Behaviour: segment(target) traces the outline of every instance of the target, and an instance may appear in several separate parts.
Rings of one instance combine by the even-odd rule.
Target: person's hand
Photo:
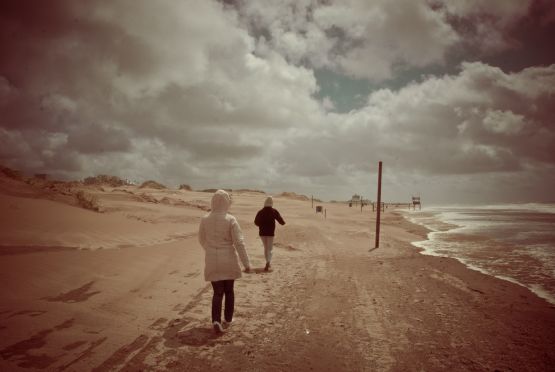
[[[244,271],[246,273],[250,273],[251,269],[250,267],[246,267]]]

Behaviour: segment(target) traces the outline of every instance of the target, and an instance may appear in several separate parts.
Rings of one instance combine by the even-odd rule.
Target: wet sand
[[[211,286],[203,280],[203,252],[194,234],[211,194],[162,190],[139,190],[131,187],[125,192],[109,188],[89,192],[97,195],[105,212],[97,213],[54,200],[5,188],[2,197],[0,276],[2,299],[0,306],[0,370],[17,371],[44,370],[89,371],[189,370],[262,371],[296,370],[333,371],[484,370],[549,371],[555,364],[555,307],[524,288],[468,269],[456,260],[422,255],[409,242],[425,238],[426,231],[389,210],[384,213],[380,248],[374,249],[373,212],[326,202],[327,219],[311,210],[310,202],[276,196],[275,203],[288,224],[277,229],[272,272],[264,273],[263,249],[251,220],[264,201],[264,195],[250,192],[234,193],[232,211],[242,226],[255,272],[236,281],[236,312],[233,326],[221,336],[214,335],[210,326]],[[148,202],[143,193],[158,202]]]

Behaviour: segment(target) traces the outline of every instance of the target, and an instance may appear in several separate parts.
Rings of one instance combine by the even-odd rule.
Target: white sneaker
[[[214,321],[213,324],[213,328],[216,333],[222,333],[224,332],[224,328],[223,328],[221,323],[216,321]]]
[[[223,323],[223,328],[225,329],[229,329],[227,328],[231,327],[232,323],[232,321],[229,322],[224,320]]]

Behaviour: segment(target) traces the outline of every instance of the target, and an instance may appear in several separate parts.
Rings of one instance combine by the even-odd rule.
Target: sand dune
[[[105,187],[71,186],[66,196],[11,179],[0,179],[0,280],[3,298],[0,307],[0,371],[59,370],[66,371],[213,370],[240,371],[249,370],[390,371],[413,370],[548,370],[555,365],[555,308],[526,289],[468,269],[455,260],[420,255],[408,242],[422,239],[426,231],[391,211],[385,212],[380,249],[373,249],[374,228],[372,212],[336,203],[324,203],[328,219],[311,208],[310,201],[296,197],[276,197],[275,204],[288,223],[277,230],[273,272],[263,272],[263,249],[252,221],[266,196],[257,191],[234,192],[232,210],[243,227],[247,248],[255,269],[236,282],[236,318],[233,326],[222,336],[216,337],[209,326],[211,289],[202,276],[204,254],[195,237],[199,219],[206,212],[211,193],[162,189],[140,189],[135,186]],[[101,213],[79,207],[71,196],[80,189],[95,197]]]
[[[160,206],[156,208],[142,206],[143,202],[134,202],[126,201],[114,203],[111,213],[98,213],[77,207],[49,200],[35,199],[0,195],[0,203],[8,208],[0,217],[0,233],[2,237],[2,246],[60,246],[87,249],[108,248],[150,245],[186,237],[196,232],[194,225],[183,226],[183,223],[202,215],[203,211],[193,208],[186,214],[175,211],[171,207]]]

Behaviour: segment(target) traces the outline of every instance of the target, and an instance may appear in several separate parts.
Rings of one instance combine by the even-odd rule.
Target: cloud
[[[129,139],[129,135],[125,130],[106,124],[85,124],[77,127],[72,127],[68,128],[68,133],[66,141],[67,147],[83,154],[92,154],[125,151],[131,150],[131,142]]]
[[[111,3],[100,1],[78,3],[61,1],[41,13],[32,2],[3,2],[0,22],[4,58],[0,62],[0,106],[2,110],[2,140],[11,151],[3,151],[2,160],[30,171],[47,168],[50,172],[72,176],[80,175],[80,167],[88,172],[99,164],[105,166],[107,156],[118,161],[126,161],[125,154],[141,152],[138,165],[160,157],[159,145],[182,157],[183,162],[194,162],[217,168],[229,163],[228,159],[239,160],[258,155],[268,131],[284,131],[292,125],[312,120],[324,108],[311,96],[318,89],[312,70],[289,64],[281,55],[269,50],[262,59],[254,54],[255,42],[238,22],[235,12],[214,1],[197,2],[191,1],[134,2],[122,1]],[[75,162],[57,161],[71,154]],[[39,139],[57,138],[56,145]],[[144,146],[150,141],[158,146]]]
[[[446,0],[432,2],[438,11],[444,12],[446,17],[460,36],[465,49],[471,54],[492,55],[510,49],[518,49],[522,47],[521,42],[518,38],[519,33],[515,32],[523,22],[526,22],[538,16],[531,14],[534,9],[553,7],[552,5],[542,4],[543,1],[527,0],[498,0],[488,1],[470,0],[466,1]],[[531,25],[525,25],[527,29]]]
[[[545,0],[495,0],[489,1],[471,0],[467,1],[447,0],[404,0],[393,2],[384,0],[370,1],[362,0],[324,1],[297,1],[263,2],[242,0],[234,3],[242,23],[247,25],[249,32],[263,47],[257,51],[262,56],[266,50],[272,50],[280,54],[293,64],[303,64],[316,69],[326,68],[337,73],[378,82],[394,79],[399,73],[416,69],[443,66],[455,59],[470,60],[494,56],[508,50],[520,50],[526,47],[526,35],[530,35],[532,29],[547,27],[552,22],[555,11],[555,3]]]
[[[331,175],[340,167],[349,167],[354,171],[367,171],[369,162],[383,159],[389,168],[402,172],[443,175],[477,174],[521,171],[531,167],[554,167],[555,129],[550,123],[555,103],[555,66],[529,68],[517,73],[505,73],[498,68],[478,63],[463,63],[459,74],[428,78],[419,83],[414,83],[396,91],[385,89],[370,94],[367,107],[344,115],[328,115],[325,125],[319,131],[295,138],[282,154],[284,172],[317,176]],[[306,161],[298,164],[294,159],[306,148],[312,149]]]
[[[435,2],[435,6],[442,6],[451,14],[460,17],[466,17],[482,15],[487,15],[495,19],[502,24],[507,24],[513,22],[518,19],[525,16],[534,0],[492,0],[488,1],[472,0],[459,1],[455,0],[443,0]]]
[[[43,10],[30,1],[3,2],[0,11],[0,162],[28,171],[77,178],[100,173],[110,173],[136,180],[152,177],[169,184],[189,183],[194,187],[250,187],[273,191],[291,190],[335,198],[358,192],[360,185],[369,185],[379,159],[386,163],[390,197],[406,195],[409,182],[447,196],[439,181],[458,186],[464,200],[478,175],[492,188],[511,174],[521,187],[527,179],[540,179],[555,167],[553,121],[555,65],[506,72],[485,62],[463,63],[457,72],[424,76],[402,87],[390,88],[383,82],[397,77],[400,72],[446,64],[459,47],[464,52],[492,44],[505,48],[508,30],[529,14],[522,3],[493,1],[470,7],[473,2],[388,1],[380,0],[258,2],[241,0],[232,4],[213,1],[92,1],[85,2],[59,1]],[[321,90],[315,68],[350,77],[350,82],[382,82],[364,100],[367,90],[360,96],[361,108],[345,113],[332,112],[337,103],[329,98],[316,99]],[[344,88],[339,83],[334,94],[339,96]],[[492,37],[483,39],[481,28]]]
[[[433,9],[424,1],[404,1],[393,3],[384,0],[369,2],[361,0],[323,2],[309,1],[267,2],[241,1],[237,7],[240,14],[250,26],[251,33],[260,37],[265,45],[281,54],[294,63],[306,62],[316,68],[326,67],[354,77],[381,80],[391,78],[394,70],[400,66],[415,66],[420,67],[444,61],[447,50],[458,42],[459,38],[452,28],[446,21],[444,14]]]
[[[516,135],[525,127],[524,116],[515,114],[513,112],[509,111],[492,110],[488,110],[483,120],[483,125],[485,129],[490,131],[495,134],[506,135]]]
[[[460,17],[466,17],[478,15],[488,15],[494,17],[499,20],[500,23],[505,24],[512,22],[526,15],[533,1],[531,0],[491,0],[486,2],[478,0],[467,0],[463,1],[451,0],[443,0],[435,2],[435,6],[442,6],[451,14]]]

